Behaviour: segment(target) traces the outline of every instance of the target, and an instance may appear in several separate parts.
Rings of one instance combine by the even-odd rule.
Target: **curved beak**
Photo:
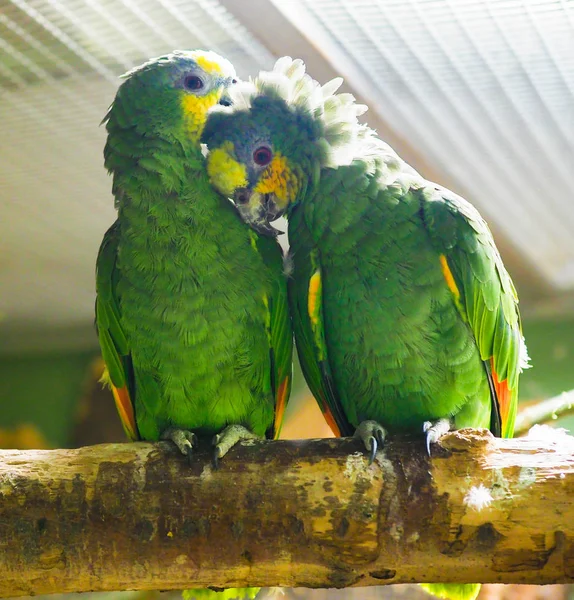
[[[283,215],[285,209],[279,207],[275,200],[274,194],[262,194],[246,188],[239,188],[234,192],[233,201],[242,219],[253,229],[257,232],[263,235],[275,237],[282,233],[273,227],[270,223]]]
[[[232,106],[232,101],[228,93],[227,89],[226,88],[223,92],[218,104],[224,106]]]
[[[237,79],[229,77],[224,80],[224,88],[220,99],[218,104],[225,106],[232,106],[233,102],[229,93],[229,88],[237,83]]]

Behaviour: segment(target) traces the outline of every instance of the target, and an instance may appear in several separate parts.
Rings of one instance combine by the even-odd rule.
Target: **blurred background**
[[[113,98],[122,73],[147,59],[175,49],[210,48],[232,60],[242,79],[272,66],[276,58],[287,54],[304,59],[312,76],[322,82],[342,74],[346,89],[370,106],[365,120],[425,177],[447,186],[474,203],[488,221],[520,295],[525,335],[534,366],[521,379],[521,402],[533,404],[574,387],[574,0],[94,0],[0,0],[0,447],[49,448],[124,440],[110,394],[97,383],[102,369],[93,322],[95,256],[104,233],[115,218],[110,180],[103,167],[104,128],[98,126]],[[330,434],[304,384],[298,376],[284,429],[284,438],[320,437]],[[293,591],[292,598],[416,598],[424,595],[409,586],[352,591]],[[488,586],[481,598],[567,598],[566,587],[524,588]],[[574,429],[574,416],[555,420],[558,426]]]

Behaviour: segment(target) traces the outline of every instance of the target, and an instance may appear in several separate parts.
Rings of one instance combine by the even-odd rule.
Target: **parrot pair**
[[[290,390],[292,362],[292,328],[304,376],[336,435],[359,435],[373,458],[388,432],[425,431],[429,445],[452,427],[489,427],[495,434],[512,435],[517,399],[517,380],[526,360],[515,291],[486,224],[473,207],[456,195],[424,180],[356,118],[365,110],[349,94],[337,94],[339,79],[321,87],[306,74],[302,61],[281,58],[272,73],[261,73],[253,84],[236,84],[233,66],[211,51],[173,52],[128,72],[105,119],[108,134],[104,164],[111,174],[118,217],[103,239],[97,262],[96,323],[107,375],[124,428],[131,439],[170,439],[190,458],[199,435],[213,436],[215,462],[240,439],[278,436]],[[288,217],[291,272],[285,279],[282,254],[270,222],[284,214]],[[478,593],[478,586],[431,586],[428,590],[443,597],[471,599]],[[202,152],[202,141],[209,147],[207,161]]]
[[[286,57],[278,61],[273,71],[261,73],[252,83],[241,84],[230,90],[231,106],[215,109],[209,118],[202,138],[209,150],[207,167],[212,185],[234,201],[243,220],[262,236],[272,234],[270,222],[283,214],[287,215],[290,247],[289,301],[298,355],[307,382],[336,435],[361,437],[372,459],[389,432],[426,432],[427,449],[451,428],[488,427],[495,435],[512,436],[517,405],[518,378],[528,359],[522,334],[516,290],[503,264],[487,224],[468,202],[446,189],[425,180],[371,130],[357,121],[367,107],[356,104],[352,95],[336,93],[343,80],[338,79],[321,86],[306,74],[303,62]],[[440,597],[467,600],[477,597],[480,584],[424,584],[426,590]]]

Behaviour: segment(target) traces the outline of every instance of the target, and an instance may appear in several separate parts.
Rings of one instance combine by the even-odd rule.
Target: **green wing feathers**
[[[134,379],[129,345],[121,326],[119,305],[116,293],[117,275],[116,263],[120,224],[116,222],[106,233],[98,254],[96,284],[97,289],[96,310],[96,321],[101,349],[106,368],[104,379],[111,387],[119,414],[126,433],[131,440],[140,439],[134,413]],[[290,392],[292,380],[292,329],[288,306],[286,283],[284,278],[282,256],[276,241],[258,237],[254,235],[254,245],[274,275],[271,292],[264,299],[268,309],[268,320],[267,324],[271,370],[270,379],[275,405],[275,416],[273,428],[269,433],[270,437],[278,437]]]
[[[457,307],[472,330],[486,369],[490,371],[502,424],[502,436],[512,437],[517,406],[519,373],[527,366],[528,358],[521,329],[517,294],[511,279],[503,264],[488,226],[473,206],[454,194],[442,188],[431,186],[421,189],[424,221],[433,242],[441,254],[441,266]]]
[[[272,290],[265,299],[269,316],[267,325],[271,360],[271,385],[275,403],[275,417],[272,431],[269,437],[278,439],[291,389],[293,370],[292,354],[293,350],[293,336],[291,319],[289,311],[286,280],[284,272],[282,252],[275,239],[257,235],[250,231],[252,241],[262,257],[265,264],[273,275]]]
[[[337,437],[351,435],[354,430],[345,415],[332,378],[325,339],[322,305],[322,275],[318,251],[314,250],[310,234],[301,217],[301,211],[294,211],[290,219],[290,231],[295,232],[291,241],[291,257],[298,277],[288,279],[289,299],[293,321],[293,325],[299,361],[307,384],[318,403],[329,426]]]
[[[116,221],[106,233],[99,250],[96,266],[96,322],[101,350],[106,369],[103,380],[110,385],[125,432],[131,440],[139,439],[133,404],[134,390],[133,377],[130,353],[127,340],[120,324],[120,310],[116,295],[117,271],[116,266],[120,222]]]

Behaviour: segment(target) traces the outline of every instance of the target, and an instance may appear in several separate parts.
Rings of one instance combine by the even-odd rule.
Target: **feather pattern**
[[[216,62],[216,54],[176,53],[151,61],[127,75],[105,120],[109,138],[104,153],[106,166],[112,174],[118,219],[104,237],[97,262],[96,322],[102,353],[124,426],[130,436],[156,441],[167,427],[178,427],[210,435],[220,432],[227,424],[238,423],[263,436],[277,433],[290,390],[292,337],[280,246],[273,240],[261,240],[243,224],[233,206],[210,187],[198,135],[206,116],[207,96],[201,96],[193,107],[181,86],[188,69]],[[215,82],[230,75],[230,65],[224,59],[216,68]]]

